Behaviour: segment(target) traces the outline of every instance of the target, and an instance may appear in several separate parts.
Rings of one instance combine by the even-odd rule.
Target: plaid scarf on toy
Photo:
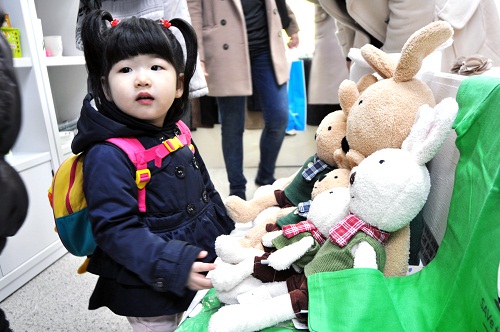
[[[300,202],[297,206],[297,214],[302,217],[307,217],[312,201],[313,200],[310,200],[306,202]]]
[[[321,244],[325,243],[326,238],[316,227],[314,224],[308,221],[303,221],[296,224],[284,225],[282,228],[282,233],[286,238],[290,238],[301,233],[306,232],[310,232],[313,237],[317,241]]]
[[[358,231],[362,231],[376,240],[381,243],[383,243],[386,241],[390,234],[366,223],[353,214],[350,214],[339,223],[332,227],[329,232],[329,237],[332,242],[340,246],[340,247],[344,247],[349,241]]]
[[[326,169],[331,169],[333,168],[319,158],[318,158],[317,154],[315,154],[313,164],[305,169],[302,173],[303,178],[308,182],[314,179],[315,176],[322,171]]]

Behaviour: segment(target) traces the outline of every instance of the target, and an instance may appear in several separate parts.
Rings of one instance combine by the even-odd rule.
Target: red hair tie
[[[160,21],[163,26],[168,29],[169,28],[171,27],[171,23],[167,20],[165,20],[161,19]]]
[[[111,26],[114,27],[119,23],[119,20],[115,18],[116,19],[112,19],[114,20],[110,22]]]

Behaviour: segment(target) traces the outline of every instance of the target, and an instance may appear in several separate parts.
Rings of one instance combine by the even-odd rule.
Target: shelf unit
[[[6,246],[0,255],[0,302],[66,253],[54,229],[52,212],[47,199],[47,190],[50,185],[53,173],[64,159],[71,155],[70,142],[62,144],[59,133],[58,124],[78,117],[82,101],[86,91],[86,71],[83,53],[76,49],[74,35],[79,0],[16,0],[1,3],[3,10],[9,14],[12,25],[20,30],[23,58],[14,58],[14,65],[22,96],[22,123],[20,132],[16,142],[6,159],[19,173],[27,188],[29,197],[29,205],[28,214],[24,224],[16,235],[8,239]],[[63,57],[46,57],[43,47],[43,35],[61,35],[63,40]]]

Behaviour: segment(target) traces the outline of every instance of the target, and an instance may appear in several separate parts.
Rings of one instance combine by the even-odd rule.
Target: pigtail
[[[171,19],[170,23],[180,31],[183,36],[185,42],[186,48],[186,60],[184,72],[184,87],[183,100],[185,97],[187,101],[189,91],[189,85],[190,81],[194,74],[196,67],[197,56],[198,52],[197,39],[196,33],[192,26],[186,21],[179,18]]]
[[[106,21],[111,22],[112,18],[111,14],[105,11],[99,10],[94,10],[85,17],[82,23],[82,27],[81,36],[88,75],[89,90],[96,99],[97,103],[101,97],[103,98],[100,87],[100,80],[104,73],[102,71],[102,63],[104,56],[105,34],[109,28],[106,23]]]

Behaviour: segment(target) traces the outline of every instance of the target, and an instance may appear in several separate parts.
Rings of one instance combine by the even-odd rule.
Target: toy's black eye
[[[359,105],[361,105],[363,101],[364,100],[360,100],[358,104]]]
[[[336,179],[338,179],[338,176],[333,177]]]
[[[356,172],[353,172],[350,176],[350,184],[352,185],[354,183],[356,175]]]
[[[383,164],[385,161],[386,160],[379,160],[379,164]]]
[[[328,130],[329,132],[332,128],[330,125],[328,128]]]

